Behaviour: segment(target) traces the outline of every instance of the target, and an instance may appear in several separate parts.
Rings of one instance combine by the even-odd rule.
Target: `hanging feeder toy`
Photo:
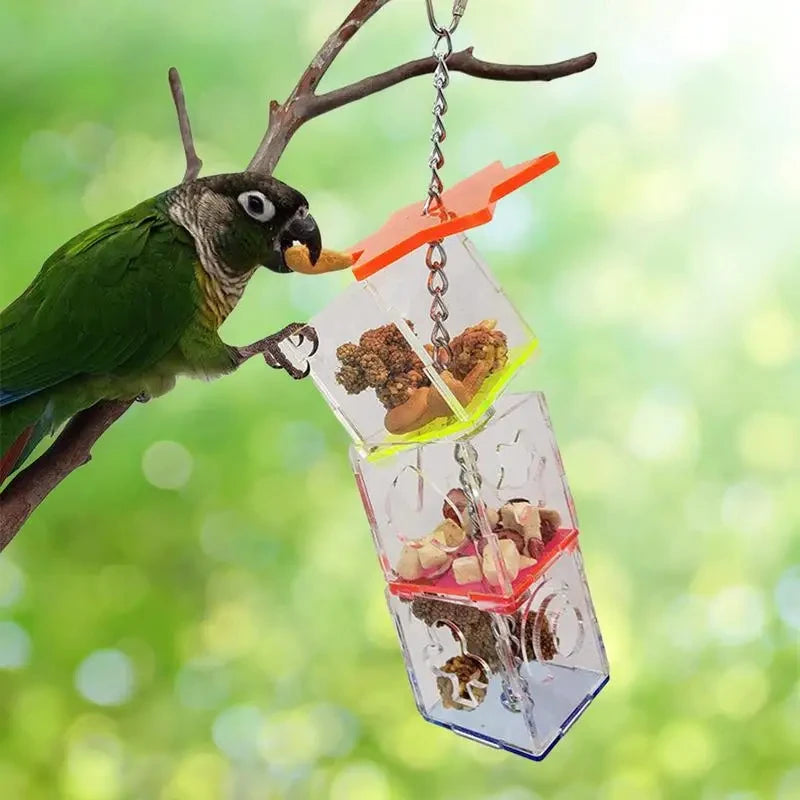
[[[438,26],[429,1],[429,18],[436,37],[435,105],[428,199],[397,211],[379,231],[350,249],[356,281],[308,324],[315,329],[319,347],[310,357],[288,339],[283,352],[292,363],[306,361],[313,380],[352,438],[351,460],[386,582],[386,592],[418,709],[426,719],[475,740],[538,760],[546,755],[609,680],[608,664],[581,560],[577,518],[543,396],[539,393],[505,394],[506,385],[536,350],[537,341],[464,233],[491,220],[497,201],[559,164],[554,152],[508,169],[498,161],[446,191],[441,182],[444,100],[452,35],[467,2],[456,2],[451,27]]]

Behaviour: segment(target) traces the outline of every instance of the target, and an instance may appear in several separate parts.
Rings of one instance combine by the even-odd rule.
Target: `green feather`
[[[134,371],[155,363],[173,347],[196,311],[193,293],[196,256],[191,239],[149,201],[76,237],[49,258],[28,290],[0,315],[0,351],[3,391],[26,393],[42,390],[81,374],[105,374]]]
[[[80,234],[52,254],[27,290],[0,314],[0,387],[4,395],[21,398],[0,410],[0,453],[4,452],[22,430],[38,421],[46,409],[53,428],[77,411],[105,397],[135,396],[146,383],[146,374],[174,349],[185,332],[195,324],[199,298],[195,275],[197,257],[192,237],[168,218],[156,200],[149,200]]]

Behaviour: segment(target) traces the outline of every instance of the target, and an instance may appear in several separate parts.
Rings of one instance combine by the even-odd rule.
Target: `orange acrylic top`
[[[559,164],[559,158],[553,151],[530,161],[508,168],[497,161],[443,192],[441,206],[423,215],[423,203],[414,203],[394,213],[380,230],[348,250],[354,261],[353,272],[357,280],[363,280],[407,254],[432,241],[456,234],[489,222],[492,218],[497,201]]]

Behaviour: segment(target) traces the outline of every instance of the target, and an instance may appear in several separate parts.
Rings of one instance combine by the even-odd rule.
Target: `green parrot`
[[[253,355],[263,354],[269,366],[286,369],[296,379],[308,374],[291,365],[280,351],[279,342],[290,334],[306,335],[316,350],[315,333],[297,323],[245,348],[229,347],[220,337],[217,330],[236,305],[259,264],[278,274],[290,272],[284,252],[297,242],[306,246],[312,265],[322,252],[321,235],[303,194],[273,178],[245,172],[200,178],[170,189],[79,234],[50,256],[26,291],[0,314],[0,482],[21,466],[39,441],[74,415],[102,400],[144,400],[169,392],[180,374],[210,379],[229,373]]]

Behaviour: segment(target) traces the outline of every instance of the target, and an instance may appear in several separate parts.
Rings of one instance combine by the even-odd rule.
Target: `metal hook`
[[[460,21],[464,14],[467,6],[468,0],[454,0],[452,11],[452,18],[449,27],[441,26],[437,21],[434,7],[433,0],[426,0],[426,6],[429,23],[432,31],[440,36],[454,33],[458,26]]]

